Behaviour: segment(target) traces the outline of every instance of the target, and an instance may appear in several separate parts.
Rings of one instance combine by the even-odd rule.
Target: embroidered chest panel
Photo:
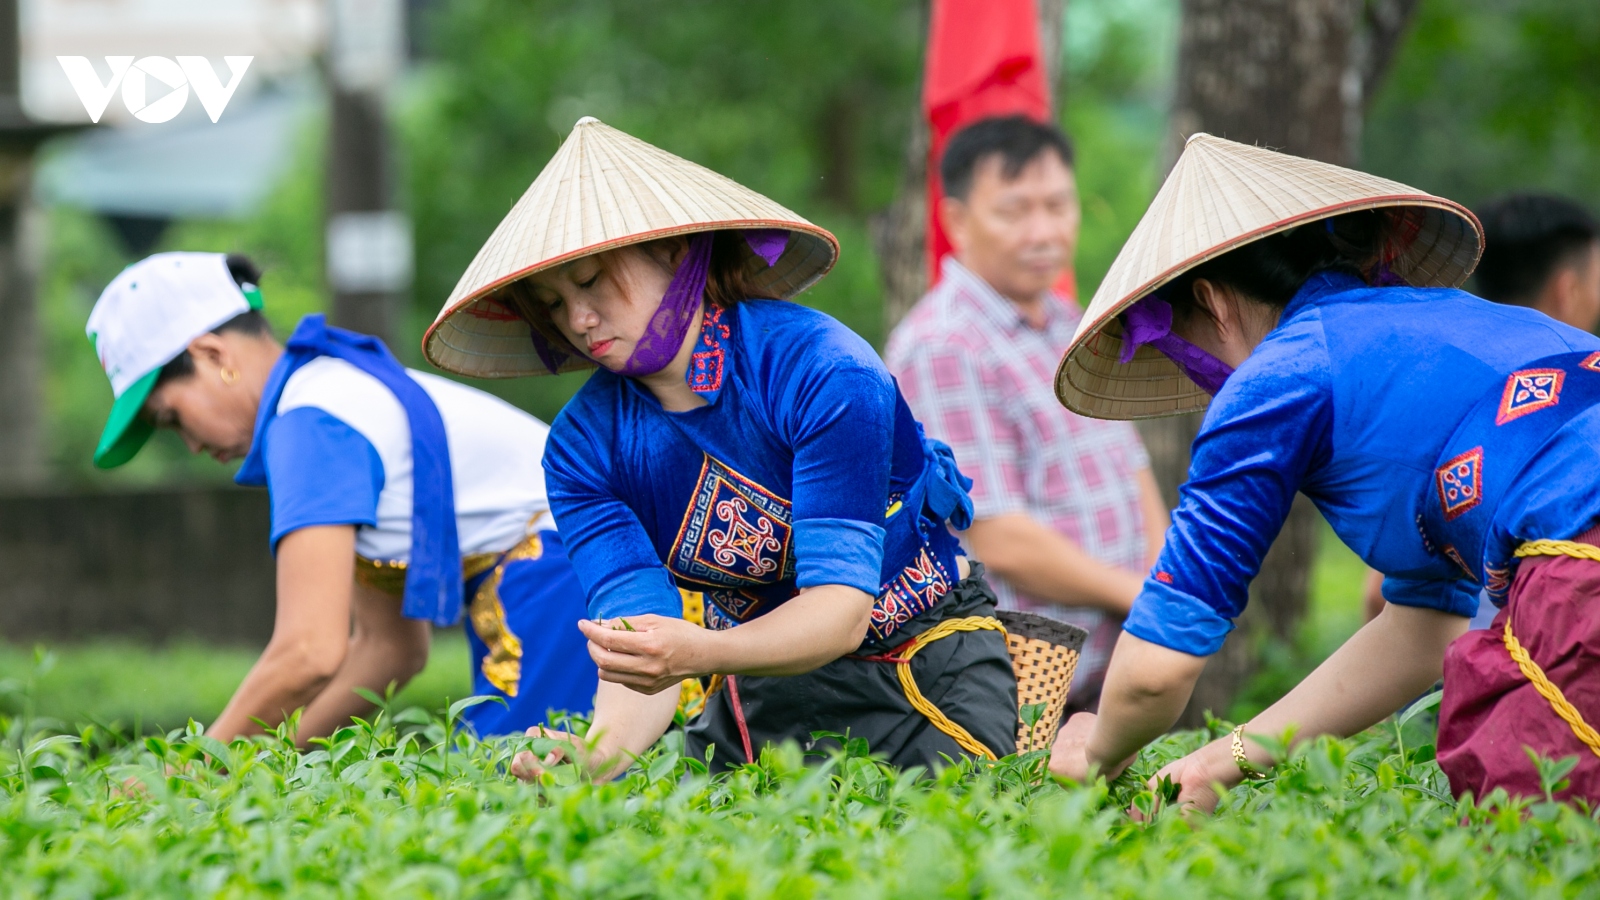
[[[669,565],[676,575],[701,583],[734,587],[771,584],[793,577],[792,538],[792,511],[790,502],[706,454],[695,489],[670,552]]]
[[[704,586],[704,626],[714,630],[726,630],[762,615],[794,595],[793,521],[791,503],[707,454],[679,530],[670,549],[668,567],[676,577]],[[930,544],[926,534],[921,534],[912,559],[888,576],[871,611],[869,629],[873,637],[883,639],[898,631],[906,622],[937,604],[956,582],[955,574]],[[885,520],[910,514],[899,495],[889,497]]]

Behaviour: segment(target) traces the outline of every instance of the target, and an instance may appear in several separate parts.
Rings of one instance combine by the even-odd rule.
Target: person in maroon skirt
[[[1557,796],[1600,801],[1600,533],[1600,338],[1528,309],[1495,304],[1455,289],[1471,271],[1482,243],[1477,221],[1458,204],[1362,173],[1197,135],[1102,285],[1057,376],[1057,393],[1070,408],[1092,415],[1127,418],[1208,408],[1163,551],[1133,606],[1111,662],[1098,715],[1075,715],[1056,742],[1051,769],[1071,777],[1120,772],[1139,748],[1172,726],[1248,598],[1248,588],[1298,492],[1310,497],[1342,540],[1384,577],[1384,609],[1279,702],[1222,738],[1161,770],[1181,786],[1180,801],[1209,808],[1221,788],[1262,774],[1270,755],[1246,735],[1350,735],[1376,723],[1445,677],[1437,758],[1456,794],[1544,796],[1539,758],[1578,758]],[[1502,608],[1490,629],[1463,634],[1484,590]]]

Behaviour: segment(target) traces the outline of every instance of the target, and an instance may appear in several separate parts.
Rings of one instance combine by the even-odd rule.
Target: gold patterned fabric
[[[397,597],[403,595],[408,564],[403,561],[373,560],[357,554],[355,558],[355,580],[363,585]],[[501,554],[495,553],[477,553],[463,557],[463,581],[470,580],[495,565]]]
[[[467,611],[473,628],[488,649],[480,667],[490,683],[510,697],[516,697],[521,673],[522,643],[508,626],[505,611],[499,597],[499,588],[504,566],[512,561],[541,558],[543,546],[538,534],[531,534],[505,553],[476,553],[463,557],[463,580],[468,581],[493,569],[473,597]],[[355,578],[358,583],[396,597],[403,595],[407,568],[406,562],[374,560],[356,555]]]
[[[706,689],[699,679],[685,679],[681,685],[678,709],[685,719],[689,719],[701,712],[705,704],[707,693]],[[704,627],[704,594],[680,589],[683,605],[683,617],[687,622]]]
[[[543,554],[543,544],[537,534],[531,534],[505,554],[491,553],[472,554],[463,558],[463,581],[469,581],[485,572],[490,572],[473,597],[468,607],[468,617],[475,632],[488,650],[480,668],[490,683],[509,697],[516,698],[521,674],[522,642],[509,626],[499,591],[505,565],[520,560],[539,559]],[[372,560],[357,554],[355,576],[358,583],[397,597],[403,595],[407,566],[405,562]],[[679,708],[687,719],[701,712],[707,691],[698,679],[686,679],[681,686]],[[704,602],[702,593],[680,590],[685,621],[704,626]]]
[[[522,643],[509,627],[504,607],[498,594],[505,567],[512,562],[537,559],[543,556],[543,544],[538,534],[532,534],[503,555],[475,594],[468,609],[468,616],[476,633],[487,649],[480,668],[491,683],[509,697],[516,698],[521,674]]]

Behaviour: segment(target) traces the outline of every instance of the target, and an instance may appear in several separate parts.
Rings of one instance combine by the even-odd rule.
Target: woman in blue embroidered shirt
[[[1214,787],[1261,775],[1267,756],[1245,734],[1348,735],[1374,724],[1445,676],[1438,758],[1456,793],[1543,795],[1524,744],[1549,757],[1579,756],[1565,795],[1600,800],[1600,681],[1592,662],[1600,652],[1600,549],[1600,339],[1529,310],[1496,305],[1453,289],[1469,275],[1482,243],[1476,220],[1461,206],[1373,176],[1197,135],[1119,257],[1058,373],[1057,392],[1069,407],[1094,416],[1129,417],[1186,411],[1210,402],[1164,550],[1131,611],[1111,664],[1098,716],[1076,716],[1060,734],[1051,768],[1080,779],[1094,766],[1113,775],[1179,715],[1208,656],[1218,651],[1298,490],[1315,502],[1338,536],[1385,577],[1385,609],[1283,699],[1224,738],[1167,767],[1185,802],[1214,805]],[[1491,629],[1462,636],[1484,589],[1502,609]],[[1571,704],[1550,703],[1542,693],[1552,684]]]
[[[784,300],[823,275],[837,252],[831,235],[748,189],[589,119],[582,121],[473,263],[424,343],[436,364],[467,373],[534,374],[600,366],[554,423],[545,458],[553,509],[588,595],[591,620],[580,623],[603,679],[585,752],[597,774],[611,775],[663,735],[673,719],[681,680],[716,675],[704,711],[688,725],[686,751],[724,765],[742,764],[768,743],[791,739],[811,747],[813,732],[849,733],[897,764],[933,766],[961,754],[995,757],[1013,752],[1017,719],[1014,681],[1003,635],[992,618],[994,597],[961,555],[946,522],[964,523],[971,505],[947,450],[925,439],[873,349],[833,319]],[[705,628],[683,620],[679,588],[703,595]],[[525,777],[541,767],[525,755],[515,767]]]
[[[260,310],[259,274],[244,258],[202,253],[162,253],[130,266],[104,290],[87,328],[117,396],[93,461],[106,469],[131,460],[156,427],[171,428],[196,452],[207,452],[221,462],[243,459],[237,482],[269,487],[278,603],[271,642],[207,733],[224,740],[253,733],[303,706],[297,738],[325,736],[372,707],[355,690],[381,692],[414,676],[429,656],[430,624],[449,625],[467,614],[475,693],[501,699],[469,709],[466,718],[481,735],[516,733],[546,720],[548,711],[588,712],[598,677],[580,637],[552,624],[582,613],[584,601],[550,516],[535,448],[545,439],[545,424],[498,399],[441,377],[404,369],[377,339],[326,326],[320,314],[305,317],[284,345],[275,341]]]

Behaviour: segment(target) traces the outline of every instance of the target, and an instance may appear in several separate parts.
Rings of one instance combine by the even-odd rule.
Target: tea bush
[[[934,775],[894,771],[870,758],[859,741],[808,765],[794,746],[767,750],[756,764],[710,778],[702,761],[682,758],[672,735],[614,784],[586,784],[567,768],[530,787],[504,774],[518,749],[548,750],[548,739],[475,740],[455,726],[461,703],[442,719],[412,709],[357,722],[301,753],[279,734],[223,745],[195,727],[141,739],[94,726],[58,735],[22,717],[0,720],[0,893],[7,897],[678,897],[1151,897],[1594,896],[1600,832],[1594,817],[1566,805],[1495,798],[1483,805],[1451,800],[1428,744],[1403,741],[1393,724],[1348,741],[1318,740],[1293,751],[1270,781],[1239,789],[1210,817],[1186,819],[1138,786],[1158,765],[1206,739],[1200,731],[1171,736],[1148,751],[1129,776],[1110,785],[1062,786],[1045,776],[1043,753],[950,767]],[[1130,805],[1153,813],[1142,823],[1125,814]],[[1562,773],[1558,764],[1545,764],[1552,788]]]

